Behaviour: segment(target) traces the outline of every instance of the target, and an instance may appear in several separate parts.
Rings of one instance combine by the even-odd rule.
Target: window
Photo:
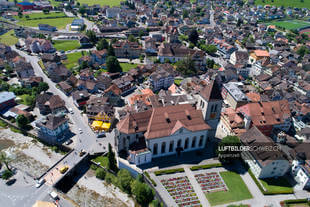
[[[187,149],[188,147],[189,142],[189,138],[186,138],[184,146],[184,149]]]
[[[174,141],[171,141],[169,147],[169,152],[173,152],[174,145]]]
[[[153,147],[153,154],[156,155],[157,155],[158,151],[158,144],[156,142]]]
[[[196,145],[196,137],[193,137],[192,142],[191,148],[192,147],[193,149]]]
[[[181,147],[182,140],[180,138],[177,143],[177,147]]]
[[[198,146],[201,147],[203,143],[203,140],[204,136],[202,136],[204,135],[200,136],[200,138]]]
[[[163,142],[161,146],[161,152],[162,154],[165,153],[166,146],[166,142]]]

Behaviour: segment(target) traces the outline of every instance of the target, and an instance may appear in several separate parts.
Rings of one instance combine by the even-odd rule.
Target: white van
[[[58,194],[54,191],[50,192],[49,194],[54,200],[58,200],[59,199]]]
[[[41,184],[44,184],[45,180],[46,179],[42,178],[41,179],[37,181],[35,187],[38,188],[43,185]]]

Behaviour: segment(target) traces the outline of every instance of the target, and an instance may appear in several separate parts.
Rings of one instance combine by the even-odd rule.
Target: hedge
[[[153,173],[157,176],[165,174],[172,174],[182,172],[184,172],[184,169],[182,168],[176,168],[178,169],[174,169],[162,170],[156,171]]]
[[[288,207],[293,204],[306,204],[310,206],[310,202],[306,199],[296,199],[294,200],[285,200],[280,202],[280,205],[283,207]]]
[[[156,187],[157,185],[155,181],[151,178],[148,172],[144,172],[145,176],[151,181],[152,185]]]
[[[250,175],[254,181],[257,186],[264,195],[269,195],[284,194],[290,194],[294,193],[293,190],[289,190],[277,191],[265,191],[263,187],[262,186],[262,185],[255,176],[250,169],[248,171]]]
[[[194,166],[189,169],[193,171],[204,169],[208,169],[213,168],[220,167],[224,166],[220,163],[212,163],[214,164],[200,165]]]

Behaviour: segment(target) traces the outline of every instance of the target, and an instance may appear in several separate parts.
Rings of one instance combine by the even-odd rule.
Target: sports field
[[[296,8],[310,8],[310,1],[308,0],[304,0],[303,2],[300,0],[269,0],[265,0],[263,3],[263,0],[255,0],[255,4],[258,5],[269,5],[276,6],[280,7],[280,6]]]
[[[303,27],[310,26],[310,22],[299,20],[285,20],[281,21],[275,21],[269,22],[266,24],[271,25],[275,25],[279,27],[282,27],[288,30],[303,28]]]
[[[38,24],[48,24],[52,26],[54,26],[58,29],[63,29],[65,28],[67,24],[71,24],[74,18],[70,18],[66,16],[63,12],[52,12],[48,14],[45,14],[41,12],[42,13],[34,13],[27,15],[23,15],[21,19],[17,16],[15,16],[15,19],[18,21],[17,24],[22,26],[31,27],[38,27]]]
[[[98,4],[101,6],[108,6],[112,7],[115,6],[119,6],[122,1],[123,0],[77,0],[77,3],[78,1],[81,5],[84,4],[88,4],[89,6],[93,5]]]
[[[78,40],[54,40],[53,42],[53,46],[54,46],[56,50],[61,51],[59,50],[67,51],[76,49],[80,48],[80,44]]]

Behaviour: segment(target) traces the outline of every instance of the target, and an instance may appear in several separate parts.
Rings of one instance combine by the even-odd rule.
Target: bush
[[[112,184],[117,185],[117,178],[112,174],[108,172],[107,172],[105,177],[105,181],[109,184],[114,183]]]
[[[91,164],[90,167],[92,170],[97,170],[98,168],[98,166],[94,164]]]
[[[120,189],[125,192],[129,194],[131,193],[131,187],[130,185],[133,180],[133,179],[129,171],[124,169],[122,169],[117,173],[117,177]]]
[[[136,180],[135,181],[131,183],[131,186],[132,192],[136,199],[138,203],[142,205],[143,206],[148,206],[148,205],[153,199],[155,194],[154,192],[147,184],[139,182],[140,181]]]
[[[184,172],[184,169],[182,168],[178,168],[176,169],[162,170],[156,171],[153,173],[157,176],[165,174],[172,174],[182,172]]]
[[[2,177],[2,179],[7,180],[11,177],[13,176],[13,172],[7,169],[3,172]]]
[[[157,185],[155,181],[151,178],[148,172],[144,172],[145,176],[151,181],[152,185],[156,187]]]
[[[105,170],[101,168],[97,168],[96,171],[96,178],[103,180],[105,178],[106,174]]]
[[[191,167],[190,169],[193,171],[204,169],[208,169],[213,168],[220,167],[224,166],[220,163],[212,163],[214,164],[200,165]]]

